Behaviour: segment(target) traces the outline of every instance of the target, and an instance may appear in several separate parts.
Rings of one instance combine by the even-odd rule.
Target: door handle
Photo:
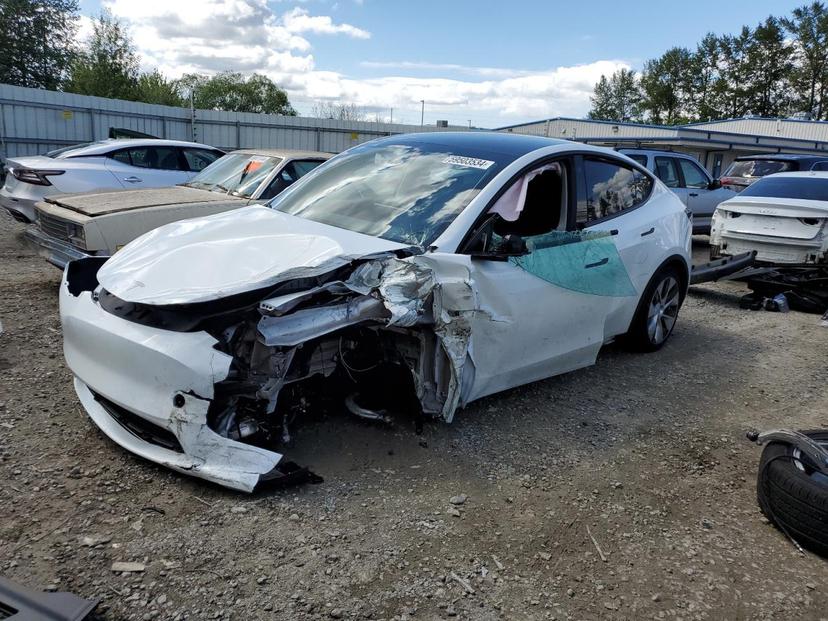
[[[598,267],[606,264],[609,262],[609,258],[605,257],[598,261],[593,263],[586,264],[585,267],[586,269],[591,268]]]
[[[641,232],[641,237],[647,236],[655,232],[655,228],[653,227],[648,230],[642,233]]]
[[[688,194],[690,195],[688,196],[693,197],[698,197],[699,195],[698,193],[692,192]]]
[[[125,181],[129,183],[137,183],[142,181],[142,179],[136,176],[132,176],[124,178],[124,182]]]

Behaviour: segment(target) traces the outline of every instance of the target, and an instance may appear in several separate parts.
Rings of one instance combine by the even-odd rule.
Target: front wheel
[[[669,338],[674,328],[682,301],[681,279],[678,269],[672,266],[667,266],[660,269],[653,277],[645,290],[625,340],[628,345],[635,350],[651,352],[660,349]]]

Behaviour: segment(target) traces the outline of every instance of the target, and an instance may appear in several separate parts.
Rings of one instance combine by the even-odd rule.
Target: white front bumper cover
[[[219,436],[207,424],[207,413],[213,394],[213,384],[227,377],[231,358],[212,347],[216,340],[205,332],[180,333],[153,328],[127,321],[104,311],[93,299],[90,291],[71,293],[67,278],[71,266],[65,271],[60,293],[60,311],[64,337],[64,352],[67,364],[75,377],[75,391],[91,419],[111,439],[124,448],[144,458],[177,471],[241,491],[250,492],[266,482],[280,479],[303,471],[290,462],[283,462],[281,454]]]

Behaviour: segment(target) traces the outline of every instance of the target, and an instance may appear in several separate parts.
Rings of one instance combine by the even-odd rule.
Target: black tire
[[[762,453],[757,481],[757,498],[762,512],[774,525],[804,548],[823,556],[828,556],[828,480],[822,481],[812,475],[813,470],[807,457],[796,453],[794,447],[786,443],[772,442],[765,447]],[[828,443],[828,430],[802,432],[821,443]]]
[[[654,274],[643,293],[640,300],[628,332],[623,336],[622,343],[629,349],[642,352],[653,352],[659,350],[666,343],[673,331],[679,310],[684,300],[685,286],[685,281],[676,265],[667,265],[662,267]],[[654,296],[665,280],[670,278],[676,283],[678,298],[673,321],[663,338],[655,341],[651,336],[648,326],[648,318],[650,309]]]

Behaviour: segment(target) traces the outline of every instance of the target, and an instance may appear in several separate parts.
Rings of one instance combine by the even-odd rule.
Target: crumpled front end
[[[66,361],[75,376],[76,392],[91,418],[115,443],[156,463],[239,490],[252,491],[264,482],[308,473],[282,458],[282,447],[291,444],[293,431],[316,412],[337,410],[374,421],[403,416],[418,422],[425,416],[450,421],[474,370],[468,356],[470,332],[465,312],[473,308],[470,279],[457,277],[444,288],[435,276],[435,262],[420,256],[399,257],[391,252],[359,259],[320,275],[292,274],[290,279],[259,290],[195,304],[153,306],[119,299],[97,283],[98,258],[72,262],[65,272],[60,298]]]
[[[239,490],[252,491],[263,477],[273,476],[282,458],[280,454],[222,437],[207,425],[208,411],[214,395],[214,384],[226,379],[231,363],[230,357],[214,348],[216,340],[205,332],[173,332],[131,322],[105,311],[97,302],[95,272],[102,261],[96,258],[69,263],[60,291],[60,310],[64,339],[64,352],[67,363],[74,375],[76,392],[87,413],[106,435],[123,447],[149,460],[179,471]]]

